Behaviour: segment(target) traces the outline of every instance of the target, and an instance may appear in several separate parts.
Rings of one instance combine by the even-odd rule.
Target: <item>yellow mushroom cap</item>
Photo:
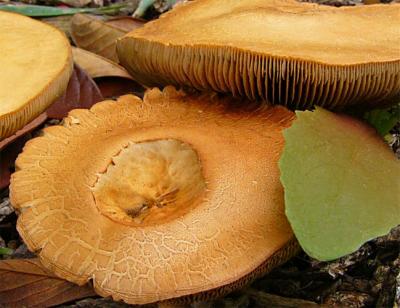
[[[72,71],[73,62],[70,45],[65,35],[55,28],[47,24],[18,14],[0,11],[0,132],[0,140],[11,135],[41,113],[58,97],[65,91]]]
[[[190,96],[169,87],[162,92],[156,88],[146,93],[143,101],[134,96],[123,96],[116,101],[99,102],[89,110],[73,110],[65,120],[63,125],[46,128],[43,135],[27,143],[16,163],[17,172],[13,174],[10,189],[12,204],[20,212],[17,228],[29,249],[37,252],[44,265],[61,277],[79,284],[92,280],[96,291],[101,295],[134,304],[150,303],[190,295],[194,298],[205,298],[223,294],[255,278],[288,259],[298,248],[284,213],[283,190],[279,180],[278,160],[283,148],[282,130],[291,124],[294,114],[283,107],[263,107],[253,112],[234,107],[232,98],[221,99],[214,95]]]
[[[180,5],[159,19],[131,32],[118,41],[117,48],[120,61],[136,80],[146,85],[160,85],[169,84],[190,86],[201,90],[210,89],[221,92],[228,92],[253,99],[259,99],[296,108],[307,108],[315,104],[332,109],[339,109],[353,105],[368,106],[380,106],[391,103],[400,96],[400,4],[345,7],[333,7],[287,0],[198,0]]]

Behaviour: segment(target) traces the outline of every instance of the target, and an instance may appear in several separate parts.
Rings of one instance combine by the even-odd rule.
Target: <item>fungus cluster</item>
[[[46,24],[24,16],[2,11],[0,15],[0,65],[1,69],[0,80],[0,140],[11,135],[41,113],[57,98],[63,93],[67,86],[69,78],[72,72],[72,57],[70,45],[66,37],[58,30]]]
[[[198,0],[180,5],[169,13],[120,39],[117,43],[119,59],[136,80],[147,86],[172,85],[197,88],[209,92],[187,94],[172,87],[148,90],[143,99],[129,95],[96,104],[89,110],[73,110],[61,125],[45,128],[41,136],[27,143],[22,154],[18,157],[10,188],[11,203],[19,212],[17,228],[29,249],[36,252],[45,266],[59,276],[81,285],[91,280],[98,294],[136,305],[168,300],[206,299],[224,294],[264,274],[274,267],[284,262],[298,251],[298,244],[285,214],[285,200],[278,162],[284,149],[283,131],[291,126],[296,115],[285,107],[258,103],[264,101],[296,108],[307,108],[315,104],[335,109],[354,106],[375,106],[389,103],[400,96],[400,68],[399,5],[341,8],[331,8],[288,0],[238,1]],[[61,51],[38,71],[36,78],[43,72],[42,85],[53,84],[62,71],[65,78],[70,70],[70,49],[65,47],[64,37],[59,39]],[[43,92],[40,87],[26,87],[37,93],[51,100],[57,91]],[[284,180],[299,185],[285,168]],[[211,93],[212,90],[245,97],[241,98]],[[62,90],[61,81],[52,87]],[[9,15],[0,14],[0,22]],[[28,99],[12,101],[28,103]],[[52,41],[51,48],[59,46]]]

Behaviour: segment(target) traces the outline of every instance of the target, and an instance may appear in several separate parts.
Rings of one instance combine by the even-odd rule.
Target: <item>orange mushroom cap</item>
[[[167,87],[162,93],[157,88],[147,92],[143,101],[134,96],[123,96],[116,101],[99,102],[89,110],[73,110],[64,121],[64,125],[46,128],[42,137],[29,141],[16,162],[17,172],[13,174],[10,192],[12,204],[20,212],[17,228],[29,249],[37,252],[43,264],[59,276],[79,284],[92,280],[96,290],[100,295],[134,304],[150,303],[190,295],[194,298],[204,298],[222,294],[255,278],[286,260],[298,250],[284,212],[283,189],[279,180],[278,162],[283,146],[282,130],[291,124],[294,114],[283,107],[262,107],[254,111],[236,108],[233,98],[219,98],[215,95],[190,96]]]
[[[65,35],[55,28],[45,23],[21,15],[8,12],[0,11],[0,132],[0,140],[13,134],[40,114],[64,92],[72,72],[73,61],[69,42]]]
[[[129,33],[117,42],[117,51],[121,64],[142,84],[151,86],[172,84],[189,86],[201,90],[209,89],[220,92],[232,93],[236,96],[245,96],[253,100],[262,100],[295,108],[308,108],[315,104],[332,109],[339,109],[355,105],[363,107],[379,107],[395,102],[400,96],[400,4],[345,7],[339,8],[289,0],[226,0],[198,0],[179,5],[159,19]]]

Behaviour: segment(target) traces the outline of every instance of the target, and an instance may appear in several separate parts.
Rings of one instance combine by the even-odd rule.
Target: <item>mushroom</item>
[[[40,114],[59,96],[63,93],[67,86],[72,70],[73,63],[70,45],[65,35],[55,28],[49,25],[18,14],[0,11],[0,65],[1,69],[0,80],[0,140],[10,136]]]
[[[245,96],[252,100],[262,100],[299,109],[309,108],[314,104],[331,109],[340,109],[351,106],[372,107],[381,107],[395,102],[400,96],[400,4],[345,7],[340,8],[309,3],[300,3],[293,0],[234,0],[223,1],[215,0],[199,0],[179,5],[159,19],[131,32],[118,41],[117,50],[120,62],[140,83],[149,86],[168,85],[185,85],[201,90],[212,90],[220,92],[229,92],[236,96]]]
[[[294,114],[283,107],[261,107],[254,111],[236,107],[233,98],[220,98],[215,95],[187,95],[168,86],[162,93],[157,89],[147,91],[143,101],[132,95],[120,97],[117,102],[107,101],[96,104],[89,110],[73,110],[64,121],[63,126],[46,127],[42,136],[28,142],[16,163],[17,172],[13,174],[10,190],[12,204],[20,213],[17,225],[18,230],[30,250],[37,252],[43,264],[62,278],[80,284],[92,280],[96,290],[100,295],[134,304],[142,304],[188,296],[192,299],[205,299],[225,294],[263,274],[285,261],[298,251],[298,246],[284,213],[283,194],[277,163],[283,148],[282,130],[291,124]]]

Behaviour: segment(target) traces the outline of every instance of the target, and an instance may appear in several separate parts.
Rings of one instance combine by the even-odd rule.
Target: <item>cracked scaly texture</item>
[[[44,265],[60,276],[79,284],[92,280],[96,291],[103,296],[111,295],[115,300],[121,299],[129,303],[142,304],[190,295],[194,298],[202,298],[212,289],[215,296],[245,283],[284,261],[296,252],[293,235],[284,213],[283,194],[277,163],[283,148],[282,129],[290,125],[294,114],[283,107],[262,107],[253,111],[235,107],[236,103],[232,98],[221,99],[214,95],[190,96],[167,87],[162,93],[156,89],[147,92],[143,101],[133,96],[123,96],[117,102],[107,101],[95,105],[89,110],[73,110],[63,125],[46,128],[43,136],[29,141],[16,163],[17,171],[13,176],[10,191],[13,206],[20,211],[17,228],[30,250],[36,251]],[[207,188],[199,203],[187,213],[164,223],[139,227],[120,224],[99,213],[91,189],[120,152],[131,143],[144,142],[162,139],[175,139],[190,145],[198,155]]]

